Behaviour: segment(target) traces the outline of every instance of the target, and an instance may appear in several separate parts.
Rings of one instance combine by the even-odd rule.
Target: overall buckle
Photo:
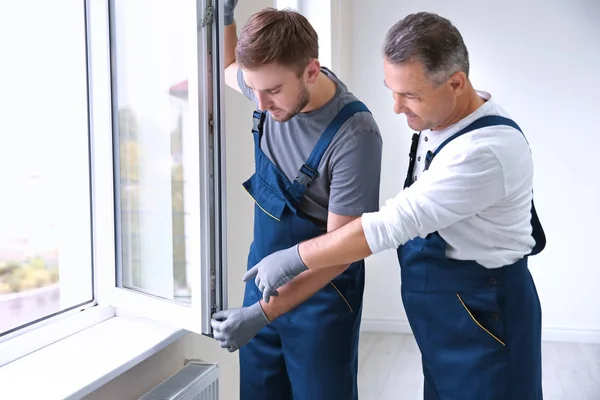
[[[253,127],[252,129],[253,133],[258,133],[262,132],[262,130],[264,123],[266,113],[256,110],[253,113]]]
[[[300,168],[299,173],[295,180],[301,184],[308,187],[317,176],[318,174],[319,173],[307,165],[305,164]]]

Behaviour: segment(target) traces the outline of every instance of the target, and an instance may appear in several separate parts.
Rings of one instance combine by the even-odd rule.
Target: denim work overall
[[[541,363],[541,308],[536,288],[527,266],[528,255],[513,264],[494,269],[488,269],[474,262],[446,258],[446,242],[435,232],[424,238],[417,237],[396,249],[401,269],[402,298],[408,320],[422,354],[425,400],[542,400]],[[518,125],[508,118],[486,115],[444,141],[434,152],[428,152],[426,156],[426,169],[447,143],[467,132],[487,126],[508,125],[522,132]],[[532,235],[537,242],[530,255],[538,254],[545,247],[546,239],[532,200]],[[411,185],[419,134],[414,134],[406,186]]]
[[[358,342],[364,284],[364,260],[352,264],[329,284],[291,311],[281,316],[261,330],[251,341],[240,349],[240,400],[283,400],[287,399],[306,400],[357,399]],[[243,185],[256,202],[254,216],[254,239],[250,249],[247,266],[248,270],[269,254],[326,233],[326,229],[320,227],[307,218],[298,207],[309,185],[317,176],[317,170],[322,157],[340,127],[356,112],[370,112],[363,103],[357,101],[348,104],[339,112],[321,136],[305,164],[301,168],[296,179],[292,183],[261,150],[260,145],[265,117],[265,112],[254,111],[255,173]],[[243,306],[251,306],[263,297],[252,279],[246,285]]]

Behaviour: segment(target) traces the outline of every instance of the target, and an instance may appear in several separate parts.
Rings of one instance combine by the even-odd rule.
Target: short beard
[[[282,118],[278,119],[273,118],[280,123],[289,121],[292,118],[299,113],[306,107],[310,100],[310,93],[306,85],[303,85],[298,101],[295,107],[289,112],[285,114]]]

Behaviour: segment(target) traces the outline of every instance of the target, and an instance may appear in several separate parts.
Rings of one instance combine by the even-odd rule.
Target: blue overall
[[[247,344],[240,349],[240,400],[306,400],[357,399],[358,343],[364,285],[364,261],[358,261],[303,303],[266,326]],[[362,102],[352,102],[343,107],[321,136],[305,164],[301,168],[296,179],[292,183],[261,150],[260,145],[265,117],[265,112],[254,111],[255,173],[243,185],[256,202],[254,217],[254,239],[251,245],[247,264],[248,270],[269,254],[326,233],[326,228],[320,227],[303,214],[299,207],[307,188],[317,175],[317,170],[322,157],[338,130],[348,118],[358,112],[370,112]],[[262,295],[252,279],[246,285],[243,306],[249,306],[260,300]]]
[[[397,251],[401,268],[402,298],[408,320],[422,354],[425,400],[542,400],[541,363],[541,308],[535,285],[528,269],[526,256],[513,264],[494,269],[487,269],[476,262],[448,259],[445,254],[446,243],[436,231],[425,238],[418,237],[399,247]],[[447,143],[465,133],[485,126],[508,125],[523,132],[512,120],[497,116],[484,116],[444,141],[434,152],[428,152],[426,156],[426,169]],[[530,255],[541,253],[547,240],[532,202],[532,235],[537,242]],[[404,186],[410,186],[419,134],[414,134],[411,148],[409,170]]]

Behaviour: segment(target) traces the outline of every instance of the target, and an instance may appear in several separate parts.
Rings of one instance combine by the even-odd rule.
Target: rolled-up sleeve
[[[385,203],[378,212],[366,213],[362,215],[362,225],[367,242],[373,254],[397,247],[416,237],[424,237],[431,233],[474,215],[505,197],[506,188],[501,163],[491,149],[484,145],[471,144],[465,147],[451,142],[444,150],[437,155],[429,170],[424,172],[418,180]]]

